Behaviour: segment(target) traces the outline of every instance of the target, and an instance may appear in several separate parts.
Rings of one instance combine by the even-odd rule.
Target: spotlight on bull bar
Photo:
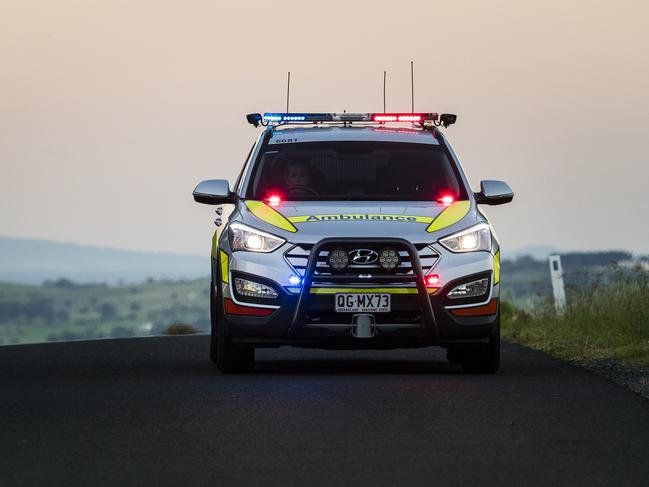
[[[382,268],[388,270],[393,270],[398,266],[400,262],[400,258],[398,252],[391,248],[384,248],[379,254],[379,263]]]
[[[337,271],[341,271],[346,268],[349,262],[349,258],[348,253],[345,249],[340,248],[336,248],[331,250],[328,256],[327,261],[330,267]]]

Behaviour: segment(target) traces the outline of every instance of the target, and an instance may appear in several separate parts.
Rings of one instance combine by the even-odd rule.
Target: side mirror
[[[229,203],[234,203],[234,197],[230,190],[228,180],[205,180],[200,182],[193,191],[194,200],[199,203],[214,205]]]
[[[473,193],[477,204],[495,205],[499,205],[511,202],[514,196],[514,193],[508,184],[502,181],[496,180],[484,180],[480,182],[481,190],[479,193]]]

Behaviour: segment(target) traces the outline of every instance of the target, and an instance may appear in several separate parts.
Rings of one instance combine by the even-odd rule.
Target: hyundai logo
[[[356,249],[349,252],[350,261],[354,264],[358,264],[363,265],[370,264],[378,260],[378,253],[370,249]]]

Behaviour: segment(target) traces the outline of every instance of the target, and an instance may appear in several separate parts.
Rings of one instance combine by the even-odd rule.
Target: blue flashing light
[[[263,114],[263,121],[272,123],[293,122],[315,122],[332,121],[332,115],[325,113],[278,113],[268,112]]]
[[[299,286],[301,283],[301,278],[297,276],[292,275],[289,277],[289,281],[291,285],[295,286]]]

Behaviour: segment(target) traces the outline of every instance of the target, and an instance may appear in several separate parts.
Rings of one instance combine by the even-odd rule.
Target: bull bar
[[[300,331],[304,323],[303,316],[309,300],[312,283],[326,281],[330,282],[334,281],[350,284],[365,284],[350,277],[337,275],[323,276],[314,276],[319,254],[324,249],[340,245],[358,244],[363,245],[388,245],[401,246],[408,252],[414,275],[410,276],[404,275],[397,276],[393,275],[376,275],[371,278],[376,281],[393,282],[415,282],[417,287],[422,311],[422,324],[434,340],[438,340],[440,336],[439,331],[425,282],[418,251],[412,243],[404,239],[391,237],[377,238],[335,237],[320,240],[312,248],[308,258],[297,303],[289,328],[288,334],[294,336]]]

